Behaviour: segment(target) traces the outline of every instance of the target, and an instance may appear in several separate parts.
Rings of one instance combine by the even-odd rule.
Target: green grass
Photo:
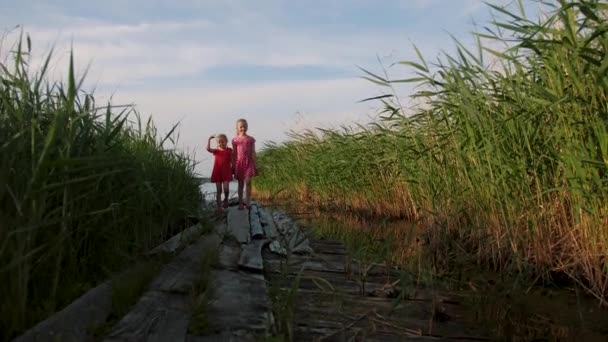
[[[274,319],[272,335],[266,337],[280,341],[293,341],[295,337],[295,313],[299,290],[299,286],[302,274],[301,270],[288,288],[283,286],[288,283],[288,265],[282,261],[281,266],[281,271],[276,278],[271,280],[268,293],[271,302],[272,312]]]
[[[182,228],[187,217],[198,213],[201,196],[192,158],[172,149],[175,127],[165,136],[159,136],[151,119],[143,123],[131,107],[114,107],[110,104],[97,104],[93,95],[85,93],[80,87],[83,81],[75,76],[74,57],[70,57],[69,72],[65,83],[47,80],[46,72],[51,66],[51,53],[40,70],[30,70],[31,40],[17,37],[15,45],[0,51],[0,262],[0,340],[10,339],[72,301],[78,296]]]
[[[442,54],[434,63],[426,60],[414,46],[420,60],[396,63],[409,69],[412,74],[393,78],[366,71],[364,76],[386,90],[386,97],[380,99],[384,110],[376,120],[367,126],[291,133],[291,141],[279,144],[268,144],[258,158],[261,172],[255,183],[257,195],[269,198],[295,197],[312,205],[333,210],[346,210],[384,218],[407,218],[426,230],[424,241],[434,247],[434,265],[439,269],[449,267],[451,259],[473,258],[473,262],[497,270],[528,274],[529,278],[547,282],[554,281],[556,275],[565,275],[605,305],[608,293],[608,239],[608,213],[608,35],[606,28],[608,5],[601,1],[559,1],[555,5],[541,4],[547,16],[529,20],[521,8],[505,9],[492,6],[497,18],[486,25],[487,29],[475,34],[479,45],[473,50],[456,41],[454,52]],[[399,263],[412,263],[412,244],[407,231],[392,230],[386,237],[397,242],[392,259]],[[416,92],[410,96],[415,102],[405,104],[394,87],[403,82],[414,83]]]

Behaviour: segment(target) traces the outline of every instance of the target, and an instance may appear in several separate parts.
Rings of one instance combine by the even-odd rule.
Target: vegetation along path
[[[190,329],[186,335],[185,323],[176,323],[189,341],[254,341],[258,340],[335,341],[339,340],[398,341],[408,338],[423,340],[486,340],[482,329],[467,318],[465,301],[456,294],[445,293],[423,288],[403,296],[399,284],[401,275],[389,266],[377,264],[366,264],[352,258],[341,241],[319,239],[309,235],[287,213],[253,204],[249,211],[230,207],[225,216],[225,222],[217,226],[216,230],[221,236],[217,257],[208,277],[205,295],[199,298],[190,321]]]
[[[455,294],[441,292],[428,289],[421,289],[405,294],[400,289],[401,275],[394,269],[384,264],[368,263],[353,258],[341,240],[319,239],[302,228],[283,211],[276,210],[264,215],[268,231],[278,231],[278,240],[285,249],[269,248],[263,251],[265,273],[269,282],[275,321],[274,332],[285,340],[308,341],[399,341],[412,339],[419,340],[487,340],[479,326],[467,319],[464,313],[467,309],[462,298]]]
[[[134,341],[248,341],[265,340],[328,341],[350,339],[373,341],[400,341],[407,337],[422,340],[485,340],[480,328],[463,318],[464,303],[457,295],[422,289],[405,297],[399,294],[399,274],[384,265],[363,263],[351,258],[342,242],[335,240],[323,240],[309,236],[283,211],[259,208],[255,203],[249,211],[230,207],[211,233],[189,235],[190,244],[163,266],[132,306],[125,310],[122,317],[109,320],[106,308],[105,326],[77,328],[85,324],[78,320],[78,310],[112,305],[100,305],[99,297],[76,309],[72,305],[30,330],[15,341],[33,341],[57,338],[64,340]],[[177,248],[176,242],[171,240],[156,249],[157,253]],[[130,277],[138,277],[138,273],[131,273]]]
[[[406,279],[408,269],[416,282],[400,282],[472,292],[467,297],[478,302],[477,320],[485,320],[490,334],[506,340],[606,340],[608,310],[608,92],[608,3],[604,1],[512,1],[513,7],[488,4],[496,15],[472,35],[473,47],[466,41],[454,41],[455,48],[430,58],[413,45],[414,58],[363,71],[363,77],[380,87],[380,95],[368,98],[381,108],[367,123],[293,132],[287,141],[268,144],[257,156],[261,175],[255,179],[256,198],[280,203],[295,201],[322,216],[349,215],[342,226],[331,228],[325,236],[352,241],[355,254],[375,256],[375,262],[396,264]],[[525,7],[531,2],[540,11],[530,18]],[[403,94],[402,85],[409,84],[414,92]]]

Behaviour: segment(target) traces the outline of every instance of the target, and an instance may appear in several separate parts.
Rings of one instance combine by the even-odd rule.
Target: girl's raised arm
[[[215,152],[215,149],[212,149],[210,143],[211,145],[211,141],[214,137],[214,135],[211,135],[208,140],[207,147],[208,148],[206,148],[208,152],[213,153]]]

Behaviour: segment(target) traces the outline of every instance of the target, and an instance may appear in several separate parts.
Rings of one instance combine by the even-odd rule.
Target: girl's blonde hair
[[[245,127],[245,131],[249,130],[248,129],[248,124],[246,120],[242,118],[241,118],[236,121],[236,135],[238,135],[238,124],[242,122]]]

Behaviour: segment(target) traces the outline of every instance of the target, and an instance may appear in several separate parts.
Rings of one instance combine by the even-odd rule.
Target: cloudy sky
[[[412,72],[400,65],[389,67],[394,62],[416,58],[411,44],[416,44],[428,59],[434,59],[441,50],[451,51],[453,46],[449,32],[469,45],[475,25],[484,26],[490,18],[489,9],[479,0],[312,0],[308,1],[186,0],[79,1],[55,0],[1,0],[0,5],[0,28],[3,37],[0,55],[5,56],[6,50],[22,28],[32,39],[34,64],[54,47],[53,78],[65,78],[70,47],[73,46],[77,69],[83,71],[90,65],[84,90],[93,91],[99,103],[111,100],[115,104],[134,104],[143,117],[152,116],[161,133],[168,131],[175,122],[181,122],[179,147],[196,156],[199,172],[204,175],[210,174],[212,161],[204,146],[209,135],[223,131],[232,137],[236,118],[243,117],[249,121],[250,132],[258,141],[258,151],[268,141],[284,141],[287,130],[317,127],[333,127],[354,122],[366,123],[375,113],[374,103],[358,103],[361,99],[380,94],[383,90],[363,79],[359,66],[378,73],[385,66],[392,78],[410,77]],[[512,2],[507,0],[489,0],[493,3],[504,5]],[[405,99],[409,89],[399,89]]]

